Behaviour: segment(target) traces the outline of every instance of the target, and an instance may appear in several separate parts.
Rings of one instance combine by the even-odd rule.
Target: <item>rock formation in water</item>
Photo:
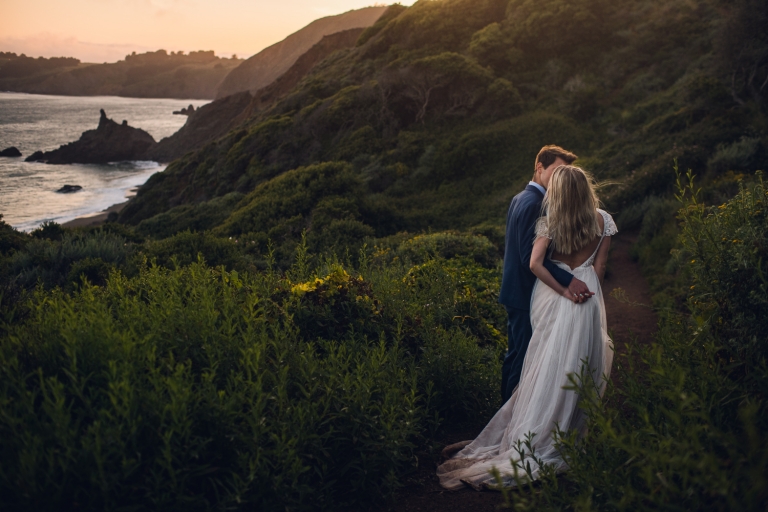
[[[194,105],[190,104],[187,108],[183,108],[180,110],[171,112],[175,115],[184,115],[188,116],[192,115],[195,111]]]
[[[110,162],[132,160],[143,160],[148,159],[148,151],[157,145],[152,136],[143,130],[131,127],[124,120],[121,125],[108,118],[103,108],[97,129],[84,132],[79,140],[62,146],[55,150],[48,152],[37,151],[27,158],[26,161],[40,161],[52,164],[87,163],[95,163],[102,164]]]
[[[66,184],[56,191],[56,192],[61,193],[69,193],[76,192],[82,190],[82,186],[76,185],[70,185]]]
[[[18,157],[22,156],[21,152],[15,147],[10,147],[0,151],[0,157]]]
[[[249,91],[253,93],[265,87],[287,71],[297,60],[302,55],[325,36],[353,28],[366,28],[374,24],[388,8],[387,6],[376,6],[351,11],[335,16],[330,16],[316,20],[283,40],[265,49],[248,59],[230,72],[218,87],[215,98],[220,98],[242,91]]]

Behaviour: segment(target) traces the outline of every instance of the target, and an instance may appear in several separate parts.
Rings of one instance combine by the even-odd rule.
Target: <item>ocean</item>
[[[147,161],[117,162],[104,165],[85,164],[53,165],[36,162],[23,162],[26,157],[39,150],[48,151],[78,139],[84,131],[97,128],[102,107],[108,116],[119,123],[126,119],[130,126],[140,128],[151,134],[157,141],[174,133],[186,122],[186,116],[171,114],[192,103],[197,109],[211,100],[148,99],[113,97],[69,97],[0,92],[0,150],[15,145],[24,156],[17,158],[0,157],[0,212],[5,222],[20,230],[31,231],[47,220],[64,223],[77,217],[102,211],[112,205],[124,201],[130,190],[144,183],[153,173],[164,171],[165,165]],[[56,193],[65,184],[83,186],[82,190],[72,193]]]

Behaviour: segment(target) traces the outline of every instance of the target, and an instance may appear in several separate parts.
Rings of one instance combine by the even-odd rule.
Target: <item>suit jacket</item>
[[[535,233],[535,224],[541,213],[541,206],[544,196],[540,190],[529,184],[524,190],[512,199],[507,216],[504,261],[502,284],[498,301],[507,307],[523,310],[530,310],[530,304],[536,277],[530,270],[530,262]],[[573,275],[554,264],[549,259],[545,257],[544,266],[562,286],[569,286]]]

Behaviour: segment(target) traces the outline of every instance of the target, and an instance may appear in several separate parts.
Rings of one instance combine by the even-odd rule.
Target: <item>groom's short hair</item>
[[[537,155],[534,167],[534,173],[537,164],[541,162],[544,168],[546,168],[553,164],[557,158],[561,158],[566,164],[570,165],[578,158],[575,154],[555,145],[547,145],[542,148]]]

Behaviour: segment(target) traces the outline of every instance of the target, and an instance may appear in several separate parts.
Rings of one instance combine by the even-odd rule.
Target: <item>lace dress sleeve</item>
[[[535,231],[536,239],[543,237],[551,239],[548,229],[548,219],[545,217],[541,217],[536,221]]]
[[[598,209],[604,220],[604,236],[612,236],[618,233],[618,229],[611,215],[602,209]]]

